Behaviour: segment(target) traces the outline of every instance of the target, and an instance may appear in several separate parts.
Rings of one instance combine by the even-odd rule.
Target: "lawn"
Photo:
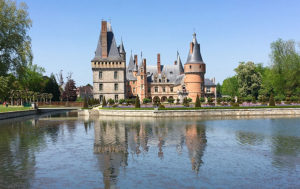
[[[30,110],[33,108],[29,107],[17,106],[10,106],[6,107],[2,105],[0,107],[0,113],[8,112],[21,111]]]

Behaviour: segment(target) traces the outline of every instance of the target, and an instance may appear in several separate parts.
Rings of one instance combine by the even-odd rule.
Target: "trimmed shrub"
[[[185,107],[189,107],[189,102],[186,96],[183,100],[183,104]]]
[[[135,108],[140,108],[140,100],[138,94],[135,100]]]
[[[193,101],[192,100],[191,98],[187,98],[187,99],[189,103]]]
[[[157,106],[160,104],[160,101],[159,97],[154,97],[153,100],[153,104]]]
[[[200,100],[201,103],[204,103],[205,102],[205,98],[203,97],[201,97]]]
[[[120,99],[119,102],[119,104],[121,104],[125,103],[125,99]]]
[[[143,104],[146,104],[151,102],[152,101],[148,98],[144,98],[143,100]]]
[[[217,104],[220,105],[222,101],[222,98],[217,98]]]
[[[107,106],[107,103],[104,95],[102,102],[102,106],[104,107]]]
[[[269,99],[269,106],[275,106],[275,102],[274,97],[272,92],[271,95]]]
[[[112,105],[116,102],[114,100],[110,98],[108,101],[109,105]]]
[[[180,99],[178,98],[177,97],[176,104],[180,104]]]
[[[200,102],[199,96],[197,94],[195,105],[195,107],[201,107],[201,103]]]
[[[173,104],[175,100],[175,99],[169,97],[168,99],[168,103]]]

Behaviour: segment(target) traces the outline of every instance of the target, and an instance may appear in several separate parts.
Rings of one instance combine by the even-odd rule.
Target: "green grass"
[[[198,108],[192,107],[181,107],[159,108],[159,110],[193,110],[210,109],[254,109],[271,108],[300,108],[299,104],[298,106],[258,106],[240,107],[202,107]],[[115,107],[117,108],[106,107],[101,108],[99,109],[116,110],[154,110],[154,108],[121,108]]]
[[[0,113],[8,112],[21,111],[30,110],[33,108],[29,107],[17,106],[10,106],[6,107],[2,105],[0,107]]]

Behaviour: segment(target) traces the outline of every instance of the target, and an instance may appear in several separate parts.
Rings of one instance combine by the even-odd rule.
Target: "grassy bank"
[[[7,107],[3,106],[0,106],[0,113],[10,112],[21,111],[30,110],[33,108],[29,107],[17,106],[11,106]]]
[[[198,108],[192,107],[175,107],[159,108],[159,110],[193,110],[210,109],[254,109],[271,108],[300,108],[299,104],[298,106],[253,106],[245,107],[247,106],[241,107],[202,107]],[[122,108],[118,107],[114,108],[110,107],[103,107],[99,109],[116,110],[154,110],[154,108],[147,107],[143,108],[133,108],[127,107],[129,108]]]

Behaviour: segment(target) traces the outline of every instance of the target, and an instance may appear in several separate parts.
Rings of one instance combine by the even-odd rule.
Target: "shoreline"
[[[256,109],[214,109],[180,110],[122,110],[104,109],[78,110],[78,116],[110,116],[133,117],[195,117],[218,116],[250,116],[285,115],[300,115],[300,108],[260,108]]]

